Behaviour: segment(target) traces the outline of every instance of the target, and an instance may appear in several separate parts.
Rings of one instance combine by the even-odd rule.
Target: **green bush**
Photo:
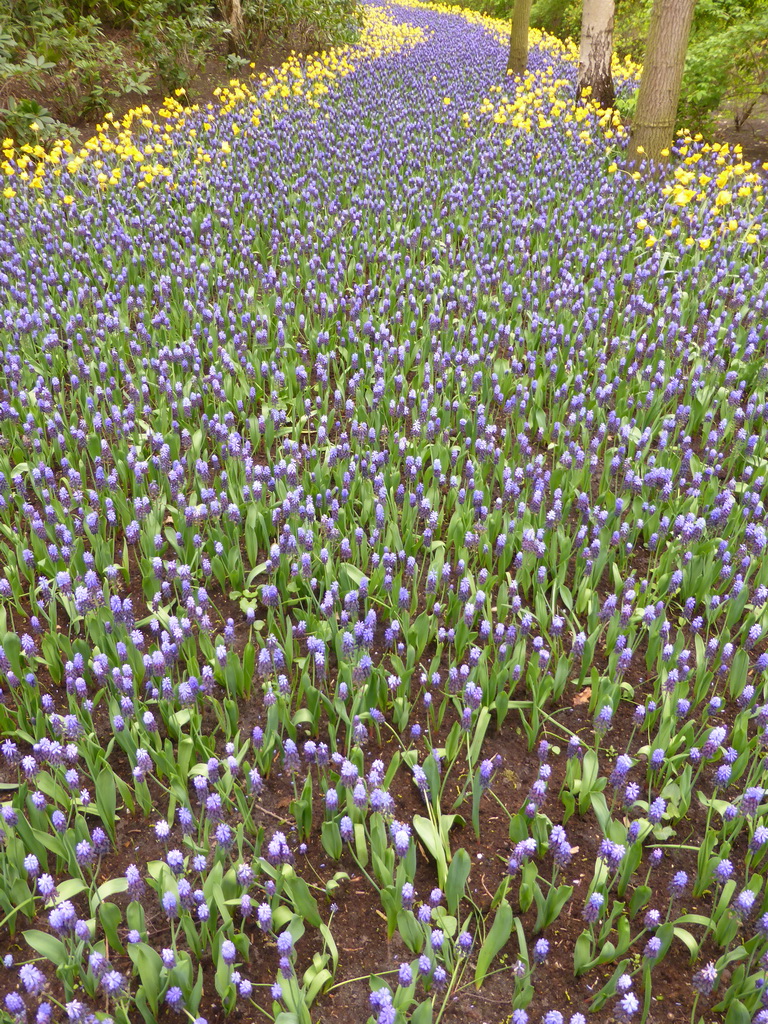
[[[27,119],[20,111],[33,111],[25,92],[44,92],[52,97],[61,116],[69,121],[100,115],[112,106],[115,100],[127,93],[146,91],[147,68],[129,65],[121,48],[103,35],[100,21],[95,15],[83,12],[88,5],[63,2],[58,5],[35,3],[31,0],[19,0],[11,18],[7,0],[0,0],[0,13],[4,14],[6,29],[0,36],[0,99],[5,99],[6,114],[2,115],[4,123],[16,125],[16,138],[25,120],[41,120],[34,112]],[[19,102],[10,110],[12,97]]]
[[[223,53],[225,40],[234,51],[234,41],[225,17],[227,0],[0,0],[0,124],[16,141],[35,142],[55,131],[60,136],[64,126],[35,100],[43,94],[59,116],[71,122],[100,116],[126,94],[144,95],[150,91],[150,75],[160,80],[165,91],[171,93],[184,89],[187,93],[213,53]],[[268,41],[282,48],[309,50],[350,42],[357,35],[362,14],[355,0],[243,0],[244,34],[237,41],[237,52],[230,52],[225,59],[228,74],[238,74]],[[104,27],[131,29],[134,47],[126,47],[105,36]]]
[[[537,0],[531,11],[531,26],[545,31],[562,39],[570,38],[578,39],[580,34],[581,12],[582,5],[580,0]]]
[[[710,128],[713,114],[716,110],[727,111],[739,129],[747,119],[760,97],[768,95],[768,7],[765,3],[739,4],[726,4],[711,0],[701,0],[701,8],[691,44],[687,54],[679,114],[680,122],[688,126]]]
[[[142,56],[156,72],[166,90],[172,92],[181,89],[187,90],[212,53],[224,38],[225,30],[221,21],[214,20],[211,9],[207,3],[188,3],[184,18],[177,15],[174,0],[144,0],[133,19],[133,25]]]
[[[296,49],[305,50],[318,49],[351,42],[356,36],[360,26],[361,12],[354,0],[301,0],[245,0],[243,7],[247,40],[253,45],[263,38],[276,42],[282,40],[291,40]]]
[[[15,97],[10,97],[5,107],[0,110],[0,134],[14,138],[19,145],[31,145],[38,144],[48,146],[59,140],[76,137],[73,129],[55,118],[47,109],[34,100],[28,99],[15,100]]]
[[[614,43],[614,48],[618,57],[623,58],[628,56],[637,61],[641,61],[644,55],[646,41],[650,20],[652,0],[618,0],[616,8]]]

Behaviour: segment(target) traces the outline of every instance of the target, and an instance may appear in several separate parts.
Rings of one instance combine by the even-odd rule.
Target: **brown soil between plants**
[[[749,160],[755,162],[768,162],[768,96],[757,102],[751,115],[741,128],[737,129],[734,124],[733,119],[724,115],[716,120],[714,134],[716,141],[727,143],[732,147],[741,145],[744,156]]]
[[[339,862],[330,861],[314,828],[305,855],[297,855],[297,872],[309,881],[324,885],[340,869],[350,875],[335,898],[333,933],[341,956],[332,991],[319,999],[312,1011],[314,1019],[335,1024],[361,1024],[370,1016],[368,975],[389,971],[414,958],[397,933],[388,941],[380,902],[346,849]],[[473,862],[468,891],[477,907],[488,915],[493,895],[504,877],[512,846],[507,815],[500,805],[514,812],[522,807],[539,768],[536,750],[530,750],[513,711],[500,729],[489,728],[483,752],[490,756],[501,754],[504,764],[494,778],[493,790],[498,800],[486,795],[481,806],[481,841],[475,840],[468,805],[460,808],[468,823],[452,832],[454,850],[464,846]],[[571,817],[566,827],[574,853],[560,880],[574,887],[573,895],[555,924],[542,933],[550,942],[550,955],[534,974],[535,997],[528,1011],[535,1022],[549,1009],[587,1013],[590,1003],[616,968],[613,962],[576,979],[573,973],[573,947],[584,926],[581,915],[602,835],[593,815]],[[461,988],[450,1000],[441,1019],[446,1024],[503,1024],[510,1019],[513,982],[510,967],[519,955],[514,936],[501,952],[479,992],[472,983],[474,964],[472,957]],[[692,1004],[691,973],[687,951],[676,941],[663,961],[653,970],[654,996],[648,1024],[689,1019]],[[129,863],[142,867],[164,854],[150,827],[155,819],[123,814],[118,822],[116,846],[100,867],[99,881],[122,876]],[[269,1005],[265,987],[274,982],[277,963],[273,940],[264,938],[252,921],[243,928],[252,939],[251,958],[242,973],[253,982],[257,1001]],[[284,826],[274,817],[287,814],[293,788],[276,761],[259,803],[273,813],[253,814],[268,836],[276,829],[285,828],[293,848],[297,845],[287,820]],[[649,905],[663,910],[667,903],[667,885],[675,871],[686,870],[691,878],[696,874],[696,851],[684,848],[667,857],[650,878],[654,895]],[[557,795],[565,773],[565,744],[560,733],[544,727],[540,735],[554,745],[548,760],[552,767],[550,795],[543,809],[555,823],[563,819]],[[580,690],[570,684],[555,710],[566,729],[580,735],[591,732],[592,717]],[[208,984],[199,1012],[211,1024],[246,1024],[262,1018],[243,1000],[227,1015]],[[425,810],[421,798],[403,768],[391,786],[398,818],[406,821]],[[144,901],[149,942],[158,950],[170,942],[170,928],[152,892]],[[619,718],[603,743],[605,765],[629,743],[632,726],[628,718]],[[366,764],[380,756],[386,765],[398,748],[398,740],[386,729],[379,743],[373,733],[365,749]],[[438,882],[432,862],[422,848],[415,883],[418,898],[424,898]],[[704,809],[694,800],[684,825],[692,835],[677,834],[676,841],[691,845],[706,826]],[[319,943],[313,929],[298,946],[297,972],[302,975]],[[258,688],[250,699],[243,702],[241,718],[244,730],[262,718]],[[28,950],[18,934],[0,939],[0,958],[9,952],[19,961],[28,958]],[[706,901],[688,896],[676,906],[676,913],[706,913]],[[601,1010],[587,1017],[596,1024],[612,1022],[613,999]],[[520,915],[531,948],[535,915],[534,909]],[[106,717],[93,715],[102,743],[111,731]],[[130,961],[126,955],[110,955],[114,968],[130,973]],[[316,785],[313,821],[323,821],[322,801]],[[179,1018],[163,1006],[157,1024],[169,1024]],[[323,920],[330,917],[330,902],[316,892]],[[438,745],[452,723],[449,711],[441,729],[432,738]],[[648,933],[626,955],[639,960]],[[549,876],[551,858],[542,857],[539,876]],[[633,937],[641,931],[642,911],[632,922]],[[157,800],[157,818],[165,816],[165,797]],[[35,922],[20,926],[47,928],[44,914]],[[178,846],[180,838],[175,827],[167,847]],[[204,953],[202,965],[212,975],[213,963]],[[55,995],[60,985],[50,971],[51,991]],[[412,716],[427,732],[424,713]],[[643,700],[642,681],[637,679],[636,698]],[[516,884],[509,895],[517,915]],[[73,901],[86,917],[82,896]],[[723,1019],[709,1012],[708,1023]],[[125,895],[113,899],[124,908]],[[714,947],[702,954],[718,957]],[[454,781],[461,785],[461,771]]]

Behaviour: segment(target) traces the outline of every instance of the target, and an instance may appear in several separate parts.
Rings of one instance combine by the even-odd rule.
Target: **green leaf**
[[[322,825],[321,834],[321,841],[324,849],[332,859],[337,860],[340,858],[342,851],[342,841],[339,829],[338,823],[334,821],[324,821]]]
[[[85,882],[81,879],[66,879],[57,886],[58,895],[57,904],[64,900],[70,900],[87,888]]]
[[[112,949],[120,953],[124,952],[123,944],[120,938],[118,930],[122,922],[122,914],[119,907],[113,903],[102,903],[99,909],[99,915],[104,933]]]
[[[218,908],[220,914],[225,927],[229,927],[232,922],[232,917],[227,905],[226,898],[221,884],[217,883],[211,887],[212,900]]]
[[[505,900],[499,906],[492,926],[479,952],[474,980],[476,988],[480,988],[492,961],[510,938],[514,924],[514,916],[510,904]]]
[[[128,945],[127,951],[137,970],[143,991],[148,1004],[155,1014],[157,1014],[160,989],[161,972],[163,968],[162,960],[156,950],[144,943]]]
[[[116,877],[108,880],[100,885],[96,891],[99,901],[103,901],[113,895],[127,891],[128,885],[128,880],[124,877]]]
[[[142,933],[146,930],[145,914],[143,905],[137,901],[131,901],[126,908],[126,922],[128,928]]]
[[[149,1006],[143,989],[139,988],[135,995],[134,999],[135,1003],[141,1014],[146,1024],[156,1024],[156,1014]]]
[[[363,868],[367,866],[369,858],[368,853],[368,848],[366,840],[365,826],[361,823],[355,823],[354,828],[355,851],[358,861]]]
[[[473,737],[468,756],[470,768],[473,768],[479,758],[485,734],[491,719],[491,715],[490,710],[484,706],[479,711],[477,720],[475,725]]]
[[[484,790],[481,782],[480,769],[478,769],[473,780],[472,789],[472,808],[471,817],[473,830],[478,841],[480,840],[480,806]],[[461,800],[460,796],[455,807]]]
[[[681,940],[687,947],[691,955],[690,962],[693,963],[699,951],[699,943],[689,930],[676,926],[674,928],[674,936]]]
[[[577,976],[584,972],[590,965],[592,957],[592,941],[589,931],[586,930],[581,933],[576,941],[574,949],[574,971]]]
[[[14,632],[8,632],[5,637],[2,643],[3,649],[14,672],[18,675],[22,675],[21,662],[21,644],[19,636]]]
[[[340,569],[344,571],[353,587],[357,588],[365,577],[365,573],[358,567],[351,563],[346,562],[341,564]]]
[[[431,820],[421,815],[413,815],[413,826],[419,837],[428,851],[436,861],[438,873],[438,881],[441,888],[445,888],[448,870],[446,856],[440,832]]]
[[[401,909],[397,915],[397,929],[406,946],[414,953],[420,953],[423,947],[424,939],[424,934],[422,926],[418,923],[412,911],[408,911]]]
[[[433,1018],[433,1007],[431,999],[426,999],[418,1006],[411,1016],[410,1020],[412,1024],[432,1024]]]
[[[615,959],[617,952],[616,947],[613,942],[608,941],[603,944],[597,957],[593,963],[600,964],[607,963]]]
[[[19,815],[15,828],[18,836],[22,839],[28,851],[34,853],[37,857],[44,869],[47,869],[47,859],[45,848],[38,837],[37,830],[33,830],[25,816]],[[40,837],[47,833],[39,833]]]
[[[301,878],[296,875],[286,880],[285,887],[296,912],[300,916],[311,926],[319,928],[322,923],[317,902],[311,894],[307,883]]]
[[[214,977],[214,982],[217,993],[226,1005],[234,988],[230,980],[231,969],[224,959],[219,956],[213,959],[216,964],[216,969]]]
[[[631,898],[629,906],[629,911],[630,917],[634,917],[640,909],[646,906],[650,899],[652,894],[652,889],[648,886],[643,885],[637,887],[634,891]]]
[[[31,831],[35,839],[41,843],[44,847],[53,853],[58,857],[64,858],[68,855],[61,838],[57,835],[53,835],[38,829],[32,829]]]
[[[725,1024],[750,1024],[753,1018],[751,1013],[747,1009],[744,1003],[737,999],[730,1004],[725,1020]]]
[[[305,973],[304,979],[306,987],[304,992],[304,996],[307,1006],[311,1006],[317,998],[333,981],[333,976],[329,970],[323,967],[315,972],[311,980],[306,979],[309,971]]]
[[[111,769],[105,766],[100,772],[96,780],[95,789],[96,801],[102,821],[113,843],[115,839],[116,793],[116,785],[114,775]]]
[[[562,885],[557,888],[551,888],[545,900],[539,906],[539,910],[534,927],[534,934],[537,934],[556,920],[565,904],[573,892],[573,887],[568,885]]]
[[[197,1013],[202,995],[204,983],[204,972],[203,967],[201,964],[198,969],[197,979],[189,1000],[189,1008],[193,1014]]]
[[[321,923],[319,927],[327,948],[330,955],[334,973],[337,970],[339,957],[337,946],[330,930],[325,923]]]
[[[454,855],[448,872],[446,884],[446,897],[448,909],[451,914],[455,914],[459,903],[463,896],[465,888],[471,869],[471,859],[468,852],[462,847]]]
[[[47,933],[32,928],[22,933],[28,945],[42,956],[58,966],[68,962],[68,953],[66,947],[62,941]]]

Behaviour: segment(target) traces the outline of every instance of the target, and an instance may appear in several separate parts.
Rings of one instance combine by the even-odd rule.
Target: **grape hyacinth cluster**
[[[514,1024],[646,1021],[664,998],[687,1020],[764,1021],[768,1012],[768,686],[768,448],[768,285],[764,171],[739,150],[682,131],[656,176],[634,167],[622,118],[577,92],[577,49],[534,31],[526,76],[506,75],[507,24],[471,11],[417,1],[364,5],[359,39],[221,88],[209,106],[168,101],[107,120],[85,146],[0,147],[0,924],[3,1017],[15,1023],[244,1019],[313,1021],[363,1005],[375,1023],[467,1020],[477,988],[504,999]],[[630,98],[640,68],[615,61],[617,95]]]

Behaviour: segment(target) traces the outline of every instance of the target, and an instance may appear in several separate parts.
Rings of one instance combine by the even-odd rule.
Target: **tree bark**
[[[222,6],[225,19],[229,25],[230,31],[231,48],[235,52],[239,52],[242,42],[244,31],[244,24],[241,0],[223,0]]]
[[[632,124],[629,147],[630,158],[639,163],[646,159],[655,162],[666,160],[663,151],[668,150],[672,143],[687,47],[696,0],[654,0],[636,111]]]
[[[606,109],[614,106],[615,95],[611,69],[611,62],[613,47],[614,0],[584,0],[582,14],[578,86],[580,92],[587,88],[591,88],[591,95]]]
[[[532,0],[515,0],[511,29],[510,46],[507,69],[515,75],[524,75],[527,66],[528,52],[528,39]]]

